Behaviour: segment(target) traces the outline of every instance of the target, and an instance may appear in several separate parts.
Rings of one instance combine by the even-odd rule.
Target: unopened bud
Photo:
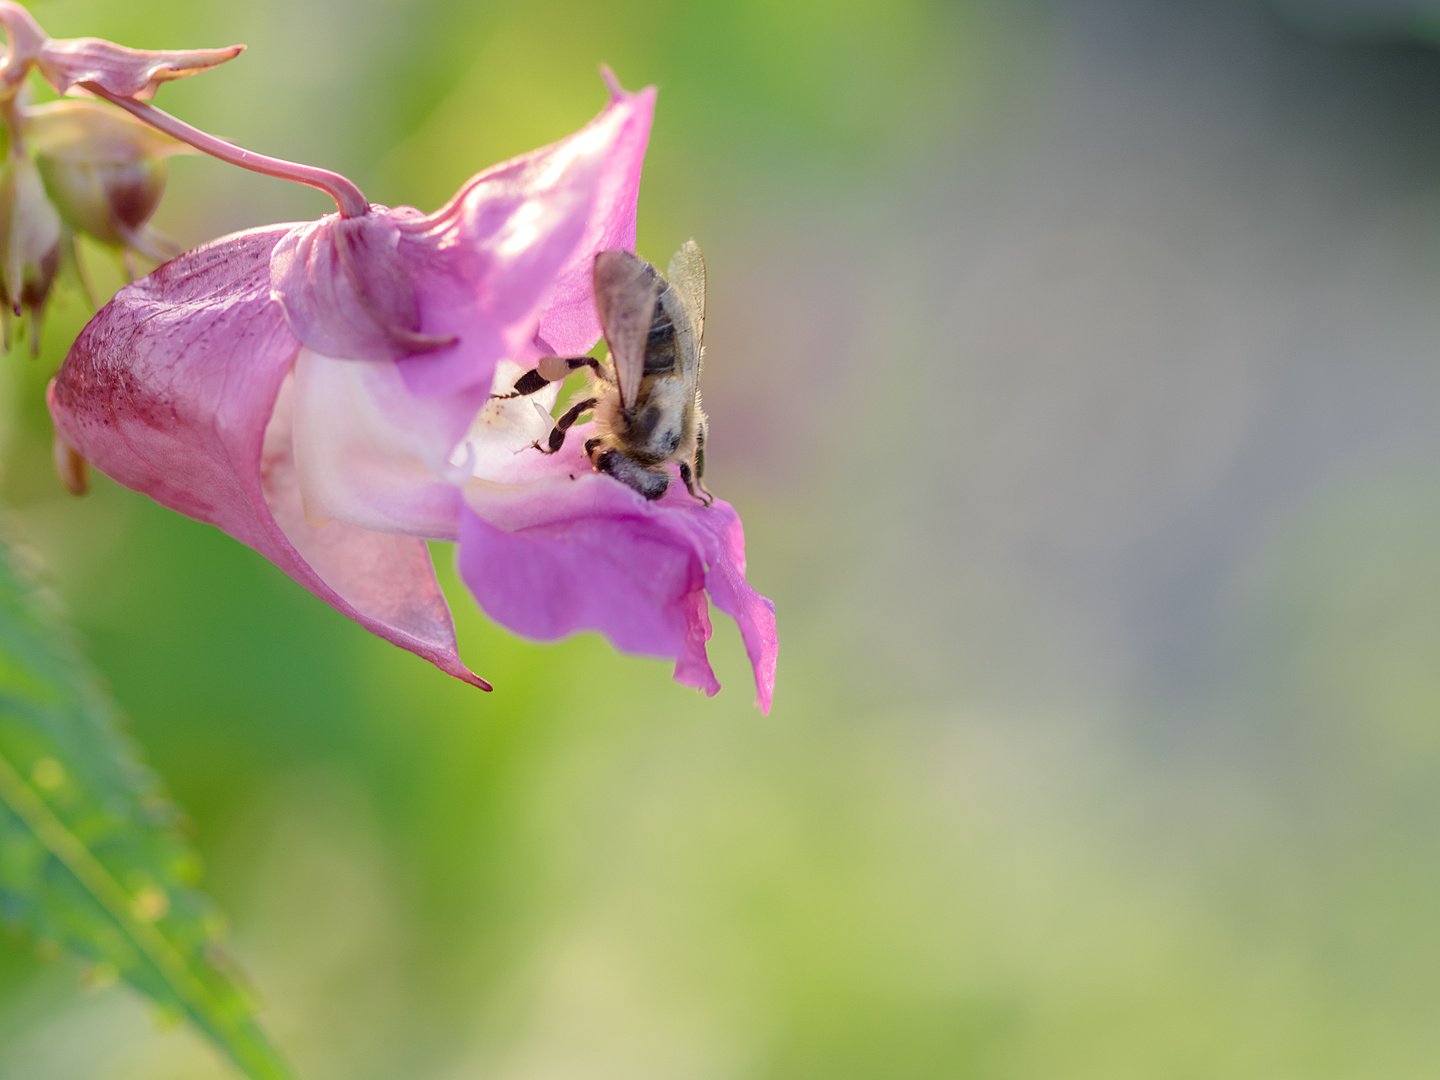
[[[169,173],[164,158],[174,153],[191,152],[187,146],[147,126],[122,111],[96,101],[67,100],[29,108],[25,114],[25,141],[35,154],[46,188],[68,226],[112,247],[130,247],[160,261],[175,254],[145,226],[157,208]]]
[[[112,247],[131,247],[161,261],[171,256],[154,244],[143,227],[158,206],[167,179],[167,164],[162,160],[146,160],[120,164],[72,164],[42,157],[37,161],[47,189],[63,219],[74,229]]]
[[[0,176],[0,261],[0,299],[17,316],[27,309],[34,315],[37,325],[59,266],[62,229],[60,217],[48,198],[35,163],[22,154],[8,154]]]

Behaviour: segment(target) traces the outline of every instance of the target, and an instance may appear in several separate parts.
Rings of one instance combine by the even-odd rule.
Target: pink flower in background
[[[754,668],[760,706],[769,709],[777,650],[773,606],[747,585],[739,516],[723,501],[705,509],[676,486],[654,503],[589,466],[578,430],[562,454],[547,457],[528,448],[547,429],[554,390],[523,399],[491,399],[542,356],[585,353],[601,335],[590,283],[595,254],[633,247],[638,187],[654,102],[654,89],[628,95],[611,81],[611,101],[595,120],[567,139],[483,171],[434,214],[372,206],[367,213],[250,230],[192,250],[117,293],[77,339],[50,390],[50,406],[60,436],[101,471],[173,508],[217,526],[254,548],[341,612],[459,678],[489,688],[459,660],[451,616],[435,578],[425,539],[458,540],[461,577],[493,619],[527,636],[550,640],[584,629],[602,630],[620,649],[675,659],[677,680],[713,693],[720,688],[706,658],[708,599],[737,619]]]

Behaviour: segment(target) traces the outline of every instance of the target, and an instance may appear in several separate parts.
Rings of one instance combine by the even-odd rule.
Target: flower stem
[[[90,92],[126,110],[147,124],[212,156],[249,170],[313,187],[324,191],[334,199],[342,217],[352,218],[363,216],[368,210],[368,201],[358,187],[346,177],[332,171],[254,153],[199,130],[146,102],[111,93],[95,82],[80,84]]]
[[[4,126],[7,137],[8,153],[18,156],[24,152],[23,123],[15,100],[12,98],[0,99],[0,123]]]

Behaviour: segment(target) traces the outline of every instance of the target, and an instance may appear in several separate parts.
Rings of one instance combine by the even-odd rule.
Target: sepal
[[[281,304],[292,332],[304,344],[319,354],[357,360],[389,360],[454,344],[456,336],[421,334],[419,309],[409,269],[403,264],[399,250],[400,231],[393,212],[374,206],[364,217],[348,218],[333,215],[293,228],[277,246],[271,261],[271,295]]]
[[[5,28],[9,42],[8,54],[0,64],[0,84],[10,89],[6,97],[13,96],[32,65],[62,96],[83,83],[94,83],[114,95],[141,98],[151,97],[162,82],[194,75],[230,60],[245,48],[241,45],[205,50],[135,50],[97,38],[51,39],[24,7],[9,0],[0,1],[0,24]]]

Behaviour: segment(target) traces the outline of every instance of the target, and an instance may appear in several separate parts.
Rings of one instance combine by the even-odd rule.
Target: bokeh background
[[[4,363],[4,495],[158,770],[189,814],[238,953],[267,1002],[266,1025],[310,1080],[938,1080],[952,1078],[1432,1077],[1440,1060],[1440,211],[1440,4],[1429,0],[1116,0],[354,1],[49,0],[34,7],[49,32],[156,48],[249,43],[239,61],[161,92],[162,107],[251,148],[341,169],[378,201],[434,208],[477,168],[571,132],[603,105],[597,61],[661,93],[641,199],[640,250],[658,262],[694,234],[711,266],[708,369],[713,486],[745,515],[752,582],[777,601],[783,645],[775,710],[759,716],[734,627],[718,624],[714,653],[725,691],[708,701],[670,683],[667,664],[618,656],[594,637],[537,647],[496,630],[452,587],[463,653],[498,689],[482,696],[350,625],[239,544],[103,481],[82,501],[63,496],[52,476],[41,387],[87,314],[74,292],[57,301],[41,357]],[[191,1080],[229,1073],[187,1030],[159,1028],[127,989],[85,990],[75,966],[0,940],[0,1079]],[[188,157],[176,160],[160,226],[188,245],[240,227],[325,213],[321,195]]]

